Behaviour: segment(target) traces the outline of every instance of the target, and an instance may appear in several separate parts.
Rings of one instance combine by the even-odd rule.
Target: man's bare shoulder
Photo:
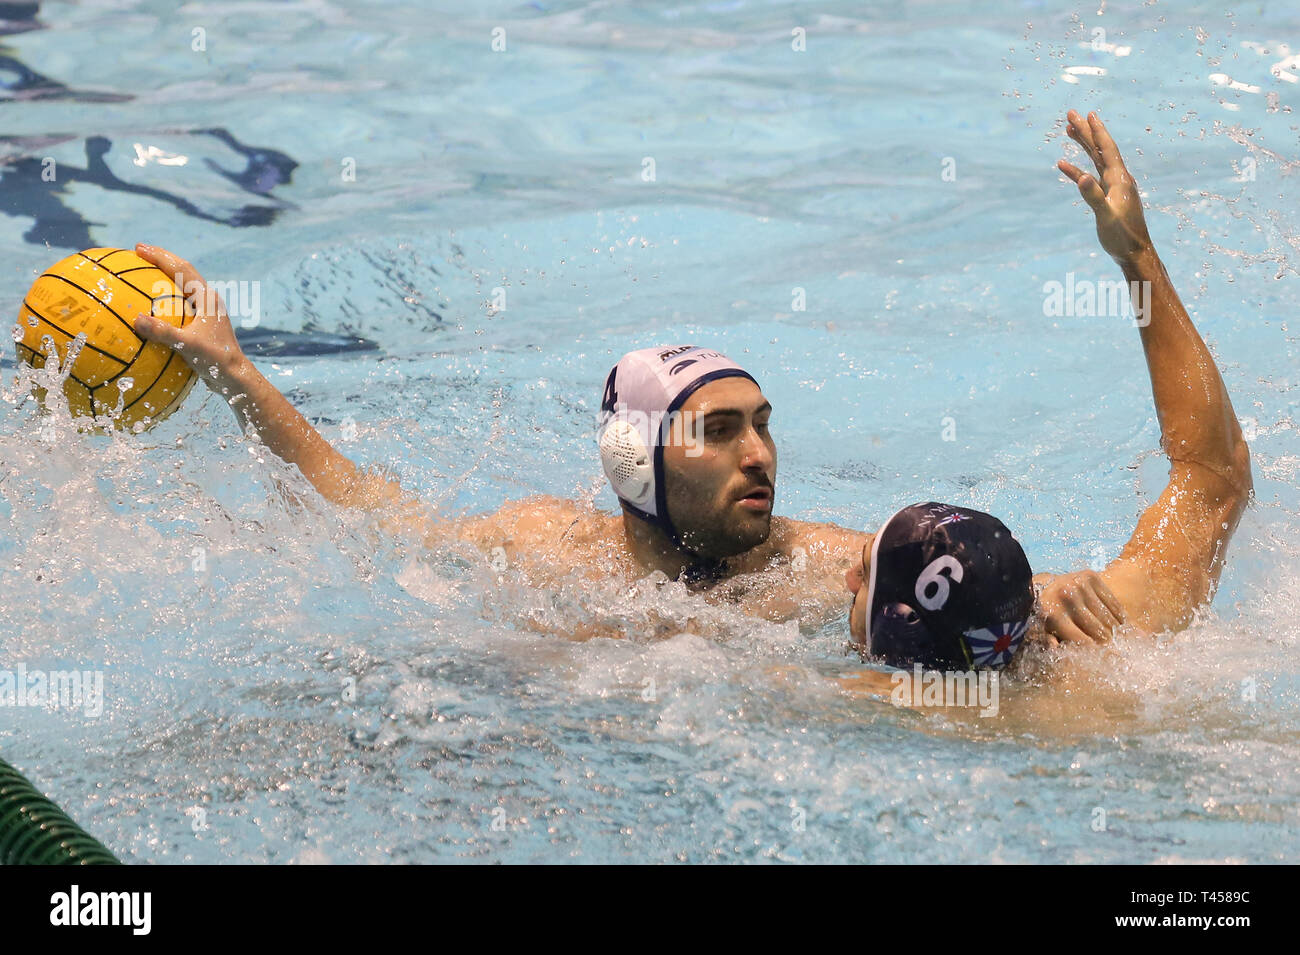
[[[760,572],[777,564],[791,566],[800,578],[799,588],[804,591],[814,581],[830,581],[831,592],[838,598],[842,585],[842,575],[860,555],[869,535],[852,532],[831,524],[817,524],[780,517],[773,517],[767,540],[732,562],[733,573],[744,574]]]
[[[793,553],[796,548],[801,548],[810,559],[826,559],[838,564],[858,556],[870,536],[868,532],[851,530],[834,524],[803,521],[786,518],[773,518],[772,537],[779,548],[787,554]]]
[[[501,519],[532,522],[558,521],[570,516],[575,516],[583,508],[580,502],[551,495],[534,495],[529,497],[507,502],[497,511],[495,516]]]
[[[773,517],[768,540],[732,563],[733,572],[740,577],[717,587],[716,598],[743,601],[748,612],[772,620],[798,619],[814,626],[841,613],[846,595],[844,574],[860,555],[868,535],[851,532],[839,527]]]
[[[493,513],[470,518],[460,524],[460,537],[485,549],[514,546],[534,548],[558,545],[561,541],[590,540],[607,534],[611,518],[584,502],[547,495],[537,495],[508,502]]]

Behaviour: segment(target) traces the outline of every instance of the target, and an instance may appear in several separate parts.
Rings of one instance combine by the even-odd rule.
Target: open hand
[[[1121,262],[1151,248],[1151,242],[1145,221],[1136,182],[1126,168],[1115,143],[1095,112],[1089,113],[1086,121],[1075,109],[1067,113],[1067,134],[1089,154],[1101,181],[1065,160],[1059,160],[1056,167],[1078,186],[1081,195],[1096,215],[1097,233],[1103,249],[1116,260]]]
[[[1116,629],[1125,623],[1125,614],[1123,606],[1096,571],[1086,570],[1062,575],[1039,575],[1034,582],[1045,584],[1038,597],[1037,617],[1042,626],[1037,635],[1051,646],[1059,642],[1087,644],[1108,642]]]
[[[136,251],[142,258],[156,266],[175,281],[179,276],[181,292],[195,310],[194,317],[183,327],[176,327],[163,320],[144,314],[138,315],[133,324],[136,333],[145,339],[173,347],[210,388],[219,392],[228,385],[235,372],[246,359],[238,343],[225,307],[219,295],[209,288],[199,273],[190,263],[163,249],[138,243]]]

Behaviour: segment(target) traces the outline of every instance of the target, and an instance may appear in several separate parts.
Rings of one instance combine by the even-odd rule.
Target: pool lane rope
[[[113,865],[119,862],[102,844],[87,833],[38,790],[12,766],[0,759],[0,865]]]

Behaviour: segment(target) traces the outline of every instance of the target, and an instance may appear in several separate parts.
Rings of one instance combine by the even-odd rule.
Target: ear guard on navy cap
[[[912,607],[902,603],[882,604],[871,622],[870,654],[882,658],[891,666],[906,668],[917,662],[930,669],[967,669],[969,665],[960,643],[951,637],[945,638],[932,632],[920,616]]]

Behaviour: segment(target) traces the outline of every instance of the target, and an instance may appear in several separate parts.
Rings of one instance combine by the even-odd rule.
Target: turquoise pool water
[[[1087,6],[828,3],[331,4],[317,3],[45,5],[0,24],[2,297],[14,311],[36,272],[79,246],[153,242],[188,256],[212,279],[261,282],[259,324],[243,332],[260,367],[346,454],[390,467],[449,512],[470,514],[534,492],[593,498],[612,511],[591,434],[604,374],[624,350],[673,340],[708,342],[751,367],[775,406],[779,514],[868,528],[911,500],[943,499],[1003,515],[1039,570],[1070,570],[1113,557],[1165,476],[1138,335],[1121,317],[1046,317],[1044,283],[1115,278],[1073,189],[1056,174],[1066,107],[1101,110],[1145,189],[1153,236],[1222,369],[1253,449],[1257,503],[1242,521],[1213,611],[1179,639],[1077,663],[1094,671],[1095,707],[1068,699],[1050,720],[1051,689],[1006,686],[999,720],[920,715],[836,694],[821,677],[847,669],[842,629],[771,625],[673,593],[653,599],[613,586],[540,595],[446,554],[411,553],[321,500],[291,501],[303,480],[240,436],[232,414],[205,391],[147,436],[114,440],[49,429],[12,400],[13,362],[6,353],[0,441],[0,667],[102,672],[103,713],[27,707],[0,711],[0,751],[125,859],[144,863],[728,860],[1007,862],[1295,861],[1300,794],[1298,346],[1300,223],[1294,200],[1300,20],[1276,7],[1228,16],[1217,5]],[[576,643],[529,628],[575,629],[594,614],[624,622],[629,639]],[[703,614],[712,637],[650,638],[652,607],[671,620]]]

